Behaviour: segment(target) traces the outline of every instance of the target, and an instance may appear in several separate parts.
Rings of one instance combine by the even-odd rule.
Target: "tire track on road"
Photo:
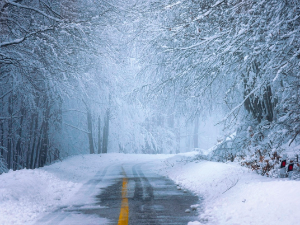
[[[136,186],[133,201],[129,201],[130,208],[131,208],[129,220],[129,224],[136,225],[136,224],[143,225],[179,225],[186,224],[192,220],[197,220],[195,212],[189,214],[185,213],[186,209],[190,208],[190,205],[199,203],[198,197],[187,191],[183,192],[178,190],[176,184],[171,180],[157,174],[144,174],[142,168],[145,164],[140,163],[133,166],[132,168],[133,176]]]
[[[132,167],[133,179],[135,183],[135,189],[134,196],[132,204],[128,204],[133,206],[129,207],[132,208],[129,218],[129,224],[150,224],[155,225],[160,223],[157,223],[157,217],[156,212],[153,207],[151,207],[153,204],[154,197],[153,193],[153,189],[151,185],[148,180],[142,172],[140,168],[142,164],[137,164]]]

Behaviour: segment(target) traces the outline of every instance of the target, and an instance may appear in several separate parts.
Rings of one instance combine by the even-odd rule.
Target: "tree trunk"
[[[13,160],[12,162],[13,156],[13,143],[12,138],[13,140],[12,133],[12,125],[13,121],[12,114],[13,116],[12,100],[12,96],[13,98],[12,94],[9,98],[9,101],[8,112],[10,116],[10,118],[8,122],[8,134],[7,149],[8,153],[7,154],[7,161],[8,169],[12,169],[13,167]]]
[[[35,118],[35,127],[33,133],[33,140],[32,149],[30,153],[31,154],[30,159],[30,168],[33,169],[35,168],[34,161],[34,156],[36,151],[37,151],[35,147],[37,139],[38,127],[38,116],[36,113]]]
[[[43,145],[43,135],[46,135],[42,132],[44,132],[44,128],[45,124],[43,120],[39,133],[41,135],[39,136],[37,145],[35,159],[34,164],[34,168],[36,168],[40,167],[40,162],[41,162],[40,158],[42,153],[42,148],[44,148],[40,145]]]
[[[101,152],[101,119],[99,115],[98,120],[98,154],[102,153]]]
[[[177,129],[176,127],[176,154],[180,153],[180,142],[181,136],[180,138],[181,134],[180,127],[179,125]]]
[[[40,150],[40,146],[42,139],[41,135],[38,139],[38,141],[37,145],[35,158],[34,162],[33,169],[39,167],[39,160]]]
[[[34,114],[31,115],[31,120],[29,133],[29,137],[27,149],[26,156],[26,168],[29,169],[31,168],[30,160],[31,158],[31,152],[32,154],[31,147],[31,142],[33,139],[34,131],[33,126],[34,128]]]
[[[42,134],[43,134],[41,142],[41,147],[39,161],[39,167],[43,167],[46,163],[48,154],[49,146],[49,136],[48,138],[49,132],[48,134],[49,128],[49,123],[50,109],[48,100],[46,100],[47,102],[45,106],[46,109],[45,110],[43,124]]]
[[[107,153],[108,144],[109,128],[110,111],[109,109],[108,109],[107,108],[106,113],[104,125],[103,132],[103,140],[102,153]]]
[[[19,127],[18,132],[18,140],[16,146],[16,151],[15,160],[17,168],[18,169],[22,169],[21,162],[22,151],[22,147],[21,143],[22,143],[23,124],[25,113],[25,109],[22,101],[21,105],[21,109],[20,111],[21,115]]]
[[[94,154],[95,153],[94,146],[93,138],[92,127],[92,118],[91,111],[88,107],[87,109],[87,116],[88,130],[88,134],[89,144],[90,154]]]
[[[0,147],[3,147],[0,149],[0,153],[3,158],[4,158],[4,148],[3,150],[4,146],[4,120],[1,120],[0,123],[0,133],[1,131],[0,140]],[[4,115],[4,111],[2,107],[1,106],[1,114]],[[3,100],[3,98],[1,98],[1,104],[2,106],[4,105]]]
[[[198,140],[199,130],[199,118],[198,115],[195,119],[194,130],[193,141],[194,139],[194,148],[198,148],[199,146]]]

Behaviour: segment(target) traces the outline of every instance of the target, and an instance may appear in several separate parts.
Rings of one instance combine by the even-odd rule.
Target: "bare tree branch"
[[[63,123],[66,125],[73,128],[88,134],[90,134],[90,132],[84,130],[74,126],[67,123]]]

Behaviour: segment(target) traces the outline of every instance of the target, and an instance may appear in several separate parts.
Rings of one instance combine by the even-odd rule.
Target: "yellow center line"
[[[122,189],[122,200],[120,213],[118,223],[118,225],[128,225],[129,215],[129,208],[127,194],[127,186],[128,180],[125,173],[124,169],[122,168],[124,176],[123,180]]]

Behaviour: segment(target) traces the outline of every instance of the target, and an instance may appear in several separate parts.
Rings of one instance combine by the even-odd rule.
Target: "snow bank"
[[[77,156],[65,160],[43,168],[31,170],[10,171],[6,174],[2,174],[0,177],[0,224],[29,224],[37,218],[41,213],[45,213],[52,210],[56,207],[63,204],[78,191],[82,184],[86,182],[89,178],[95,174],[97,166],[98,160],[95,158],[84,156]],[[86,168],[87,159],[89,161],[89,165],[92,165],[92,168]]]
[[[263,177],[245,168],[233,163],[228,164],[204,161],[197,161],[193,162],[190,157],[182,156],[178,156],[166,160],[165,164],[161,170],[162,174],[166,175],[172,179],[178,184],[184,188],[192,191],[198,195],[204,197],[204,203],[200,209],[199,222],[190,222],[188,225],[205,223],[209,225],[216,225],[253,224],[257,225],[262,224],[279,224],[288,222],[290,224],[298,224],[300,220],[300,197],[299,193],[300,187],[300,182],[286,179],[274,179]]]
[[[37,215],[53,208],[59,202],[69,197],[69,193],[65,191],[67,188],[71,195],[72,190],[76,189],[76,183],[60,180],[54,175],[48,172],[40,170],[21,170],[23,171],[14,172],[10,171],[9,173],[1,175],[0,180],[0,224],[25,224],[35,219]]]

